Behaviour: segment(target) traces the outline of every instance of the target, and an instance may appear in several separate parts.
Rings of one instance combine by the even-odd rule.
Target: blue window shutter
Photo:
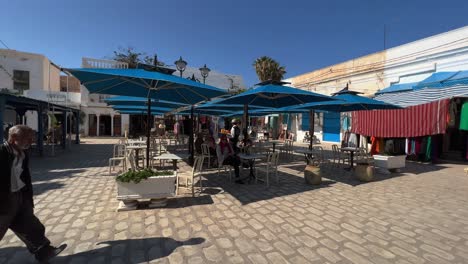
[[[309,114],[302,114],[302,129],[300,130],[307,131],[309,130]]]

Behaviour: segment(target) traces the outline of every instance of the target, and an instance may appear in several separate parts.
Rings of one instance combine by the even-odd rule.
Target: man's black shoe
[[[245,183],[241,180],[236,180],[235,183],[239,184],[243,184]]]
[[[40,263],[46,263],[51,259],[55,257],[63,251],[67,246],[67,244],[63,244],[58,247],[54,247],[49,245],[39,250],[35,255],[36,260]]]

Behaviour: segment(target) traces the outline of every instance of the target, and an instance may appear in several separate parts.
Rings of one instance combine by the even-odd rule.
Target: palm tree
[[[280,65],[278,62],[271,58],[267,56],[263,56],[256,59],[253,64],[260,82],[269,81],[267,80],[277,81],[281,81],[281,80],[286,72],[285,67]]]

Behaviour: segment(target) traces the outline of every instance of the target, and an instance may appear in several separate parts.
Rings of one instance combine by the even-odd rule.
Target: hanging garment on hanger
[[[343,117],[342,128],[342,130],[347,131],[350,129],[350,122],[351,124],[349,116],[348,117],[347,115]]]
[[[457,109],[457,103],[453,100],[452,100],[449,106],[448,117],[448,127],[454,127],[456,123],[456,117],[458,112]]]
[[[348,131],[347,130],[344,134],[342,143],[342,147],[347,147],[348,145],[349,140],[350,136],[350,132]]]
[[[348,142],[348,146],[351,147],[357,147],[357,138],[356,134],[352,133],[350,133]]]
[[[405,152],[408,156],[410,152],[410,142],[409,138],[406,138],[405,141]]]
[[[372,136],[371,139],[371,152],[370,150],[371,155],[373,155],[378,154],[377,149],[377,141],[378,141],[376,137]]]
[[[431,159],[432,147],[432,137],[430,136],[428,136],[427,139],[425,153],[425,159],[423,160],[428,161],[432,160]]]
[[[459,129],[462,130],[468,130],[468,102],[466,102],[462,105],[460,119],[460,124]]]
[[[367,137],[361,135],[360,138],[359,147],[361,148],[365,148],[367,151],[367,143],[368,145]]]

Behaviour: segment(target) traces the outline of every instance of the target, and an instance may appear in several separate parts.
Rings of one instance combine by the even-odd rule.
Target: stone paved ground
[[[198,197],[181,197],[170,200],[167,209],[146,209],[128,212],[117,212],[116,190],[114,178],[107,175],[107,160],[111,152],[111,144],[117,140],[87,139],[85,143],[55,157],[34,158],[32,162],[37,216],[46,224],[48,236],[54,244],[65,242],[70,246],[54,263],[250,263],[459,263],[468,263],[468,177],[463,174],[463,165],[444,164],[430,165],[412,163],[401,173],[390,176],[378,175],[375,182],[360,184],[341,168],[324,167],[326,179],[320,187],[305,186],[302,176],[303,160],[282,161],[280,183],[267,188],[263,184],[237,185],[226,182],[226,178],[207,171],[205,184],[209,187]],[[22,243],[9,231],[0,244],[0,263],[29,263],[33,260]]]

